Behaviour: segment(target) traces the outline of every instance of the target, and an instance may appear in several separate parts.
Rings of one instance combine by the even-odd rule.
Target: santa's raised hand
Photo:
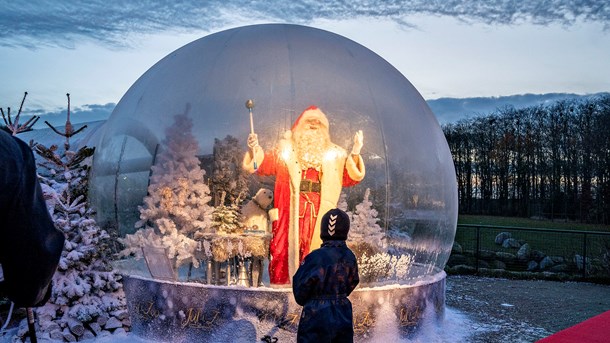
[[[355,133],[354,138],[354,142],[351,153],[353,155],[359,155],[363,146],[363,134],[362,130],[359,130]]]
[[[248,135],[247,144],[250,149],[254,149],[255,147],[259,146],[258,138],[257,134],[253,133],[252,133]]]

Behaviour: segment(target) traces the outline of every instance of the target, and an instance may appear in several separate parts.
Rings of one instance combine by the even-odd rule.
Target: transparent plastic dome
[[[209,177],[215,142],[231,135],[245,154],[247,150],[246,140],[251,129],[246,99],[254,99],[253,126],[262,147],[272,149],[303,111],[313,104],[327,115],[330,126],[331,141],[350,152],[355,131],[363,130],[364,144],[361,154],[366,166],[366,176],[357,186],[343,188],[347,210],[354,213],[368,192],[371,206],[377,213],[369,212],[386,235],[388,251],[393,254],[408,254],[413,262],[407,279],[413,279],[442,270],[450,254],[457,223],[457,187],[452,157],[440,126],[424,100],[411,83],[397,70],[382,58],[365,47],[346,38],[326,31],[297,25],[267,24],[235,28],[203,37],[171,53],[148,70],[124,95],[109,118],[97,148],[92,169],[91,196],[101,226],[117,232],[119,236],[134,232],[139,215],[138,209],[147,193],[153,163],[167,128],[174,123],[176,114],[186,114],[192,121],[192,132],[198,142],[198,156]]]

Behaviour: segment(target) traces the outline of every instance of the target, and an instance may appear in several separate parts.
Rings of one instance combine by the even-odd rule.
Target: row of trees
[[[564,100],[551,104],[518,109],[511,107],[501,108],[488,115],[471,118],[442,126],[454,160],[458,185],[460,212],[467,214],[486,214],[572,220],[584,222],[609,224],[610,220],[610,94],[575,100]]]

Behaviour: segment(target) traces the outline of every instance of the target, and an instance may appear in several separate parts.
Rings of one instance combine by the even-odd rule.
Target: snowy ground
[[[447,308],[443,325],[439,327],[433,326],[427,326],[423,327],[419,335],[410,340],[396,340],[394,334],[389,332],[385,335],[378,335],[377,342],[426,343],[444,343],[467,342],[472,334],[471,328],[481,327],[475,323],[466,315],[457,310],[451,308]],[[82,341],[92,343],[162,343],[159,341],[155,341],[141,338],[133,334],[129,334],[113,335],[95,339]],[[5,337],[0,337],[0,343],[7,343],[11,342],[10,336],[14,333],[16,328],[6,333]],[[46,342],[50,343],[56,341],[37,339],[41,343]],[[231,342],[240,342],[234,340]]]
[[[471,276],[448,276],[447,282],[445,318],[441,326],[424,325],[417,337],[401,342],[416,343],[446,343],[463,342],[476,343],[533,342],[599,314],[610,310],[610,286],[587,283],[569,282],[513,280],[477,277]],[[155,341],[142,339],[132,334],[123,334],[86,341],[92,343],[155,343]],[[387,336],[380,336],[383,343],[396,342],[388,331]],[[0,338],[0,343],[10,343],[9,335]]]

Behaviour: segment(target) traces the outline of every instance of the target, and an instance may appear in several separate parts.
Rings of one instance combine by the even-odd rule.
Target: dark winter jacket
[[[63,234],[55,228],[47,209],[37,177],[34,156],[27,144],[0,130],[0,262],[4,281],[0,281],[0,294],[6,296],[19,307],[41,306],[49,299],[51,289],[50,283],[59,261],[65,239]]]
[[[352,306],[350,300],[347,298],[359,283],[358,269],[356,258],[343,240],[335,241],[328,240],[323,242],[321,247],[308,254],[293,277],[293,292],[297,303],[303,306],[298,329],[297,339],[298,343],[311,342],[321,343],[328,342],[353,342],[353,333]]]

